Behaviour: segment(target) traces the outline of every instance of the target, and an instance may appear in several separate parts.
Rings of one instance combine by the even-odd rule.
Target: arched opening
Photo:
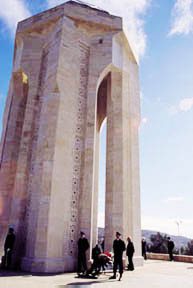
[[[106,147],[107,143],[106,139],[107,135],[107,118],[105,118],[102,123],[100,128],[99,135],[100,141],[99,139],[100,144],[99,149],[99,180],[98,199],[98,225],[97,223],[98,231],[98,240],[102,243],[104,239],[105,218],[105,204],[106,184],[106,151],[107,151]]]
[[[106,130],[107,124],[107,109],[108,89],[110,76],[110,72],[102,81],[99,86],[97,96],[97,110],[96,145],[96,149],[95,153],[97,153],[96,157],[97,161],[95,173],[96,173],[96,178],[95,195],[97,204],[96,219],[97,223],[98,235],[98,240],[102,241],[104,237],[105,219],[105,206],[106,184],[106,148],[107,128]],[[98,228],[103,228],[99,230]]]

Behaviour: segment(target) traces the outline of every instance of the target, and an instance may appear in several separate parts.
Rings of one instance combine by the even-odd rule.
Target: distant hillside
[[[171,237],[171,238],[174,242],[175,243],[175,247],[178,248],[183,246],[187,246],[187,243],[192,240],[191,239],[183,236],[177,236],[171,235],[163,232],[159,232],[163,235],[166,235]],[[159,231],[146,230],[142,230],[142,237],[145,237],[147,242],[147,243],[151,243],[150,238],[151,235],[153,234],[157,234],[158,232]],[[100,239],[104,237],[104,228],[98,228],[98,238]]]
[[[191,239],[183,236],[177,236],[169,234],[162,232],[159,233],[162,235],[166,235],[170,237],[174,241],[176,248],[182,247],[183,246],[187,246],[187,243],[192,240]],[[142,230],[142,237],[145,237],[147,242],[147,243],[151,243],[150,238],[151,235],[153,234],[157,234],[158,232],[159,231],[146,230]]]

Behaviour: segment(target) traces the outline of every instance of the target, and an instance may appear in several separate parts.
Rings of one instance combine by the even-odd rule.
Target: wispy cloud
[[[145,27],[145,22],[144,18],[151,3],[151,0],[121,0],[121,5],[119,0],[86,0],[85,2],[89,4],[94,5],[108,11],[113,14],[119,16],[123,17],[124,21],[124,26],[126,27],[128,38],[132,47],[136,53],[136,55],[140,57],[144,55],[146,47],[146,43],[147,37],[144,27]],[[49,8],[62,3],[67,2],[63,0],[47,0],[48,6]]]
[[[186,112],[190,111],[193,107],[193,97],[188,97],[190,98],[184,98],[181,100],[180,101],[177,105],[174,105],[169,108],[169,113],[172,115],[174,115],[180,112]]]
[[[27,2],[23,0],[4,0],[6,1],[1,1],[0,18],[0,19],[4,24],[6,28],[10,31],[12,35],[15,33],[16,26],[18,22],[30,16],[30,12],[27,7],[25,3]]]
[[[188,34],[192,32],[193,32],[193,0],[176,0],[175,4],[172,11],[172,23],[171,28],[169,34],[171,36],[177,34]]]
[[[169,203],[180,202],[184,201],[184,197],[180,196],[176,196],[174,197],[169,197],[164,200],[164,202]]]

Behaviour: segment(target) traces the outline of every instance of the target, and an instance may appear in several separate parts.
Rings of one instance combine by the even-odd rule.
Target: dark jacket
[[[174,242],[171,240],[169,240],[168,243],[168,251],[172,251],[174,248]]]
[[[99,258],[97,257],[101,254],[101,250],[97,244],[92,250],[92,259],[95,260]]]
[[[124,241],[120,239],[118,240],[119,239],[115,239],[113,243],[114,256],[117,257],[122,257],[123,253],[125,250],[126,249]]]
[[[126,251],[126,255],[129,256],[133,256],[133,255],[135,251],[134,247],[133,242],[128,242]]]
[[[147,244],[145,240],[142,240],[142,254],[146,253],[147,249]]]
[[[6,251],[8,249],[13,250],[14,243],[15,241],[15,235],[13,232],[12,234],[10,233],[8,234],[7,234],[4,246],[4,250]]]
[[[87,239],[85,238],[79,238],[78,243],[78,253],[85,253],[88,248],[89,248],[89,244]]]

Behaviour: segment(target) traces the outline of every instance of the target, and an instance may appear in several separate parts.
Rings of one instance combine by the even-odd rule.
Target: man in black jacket
[[[174,260],[173,255],[173,251],[175,244],[174,246],[174,242],[169,238],[171,237],[168,237],[168,248],[169,260],[172,261]]]
[[[147,248],[147,244],[145,239],[143,236],[142,241],[142,256],[143,256],[146,261],[147,259],[147,255],[146,254]]]
[[[5,240],[4,247],[4,256],[5,262],[4,264],[5,268],[9,269],[11,266],[12,256],[15,240],[15,238],[14,229],[10,227],[8,231],[8,233]]]
[[[116,232],[116,238],[113,243],[114,258],[113,273],[115,274],[108,279],[116,279],[117,266],[118,267],[119,265],[119,272],[120,274],[119,281],[121,280],[123,272],[123,262],[122,257],[123,259],[123,252],[125,251],[126,247],[124,241],[120,238],[121,236],[122,235],[118,232]]]
[[[79,276],[81,272],[82,271],[84,275],[85,274],[87,270],[86,255],[86,251],[87,251],[89,247],[89,243],[86,237],[85,238],[85,234],[84,232],[80,232],[80,237],[78,241],[78,270],[77,272]],[[83,268],[83,272],[82,269],[82,267]]]

